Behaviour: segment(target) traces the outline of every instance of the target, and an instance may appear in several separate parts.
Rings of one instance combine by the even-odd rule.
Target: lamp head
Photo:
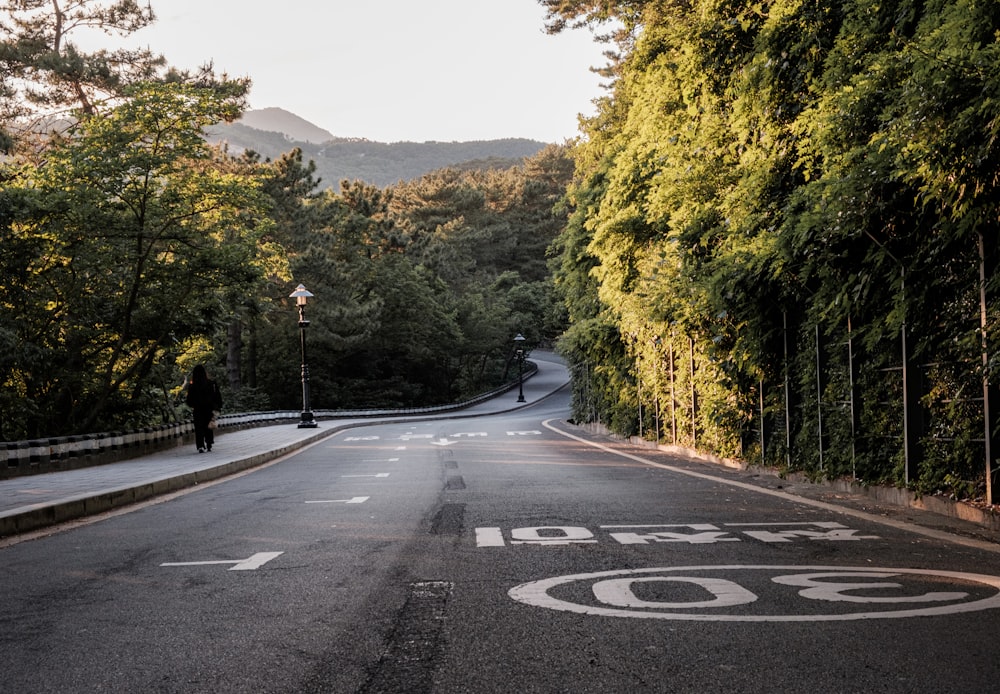
[[[315,296],[305,288],[303,284],[299,284],[294,292],[288,296],[291,298],[295,298],[297,306],[305,306],[307,302],[308,298]]]

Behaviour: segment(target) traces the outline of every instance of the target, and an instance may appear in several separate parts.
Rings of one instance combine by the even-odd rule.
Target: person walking
[[[186,404],[192,408],[195,431],[196,446],[199,453],[206,450],[211,451],[214,443],[214,412],[222,408],[222,397],[218,386],[214,380],[210,379],[204,366],[198,364],[193,370],[191,378],[187,388]]]

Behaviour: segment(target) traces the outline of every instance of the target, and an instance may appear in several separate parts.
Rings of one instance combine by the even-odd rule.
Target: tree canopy
[[[982,339],[996,325],[997,107],[1000,7],[968,0],[865,2],[774,0],[767,2],[560,2],[544,2],[554,30],[575,23],[594,25],[616,19],[632,29],[622,48],[610,97],[601,101],[575,153],[577,176],[568,197],[573,213],[557,245],[561,255],[555,274],[572,322],[562,344],[576,371],[578,415],[600,418],[625,433],[641,430],[683,444],[831,476],[846,475],[968,494],[984,488],[982,381],[995,382],[997,358],[991,350],[983,372]],[[904,407],[900,369],[908,365],[910,401]],[[985,268],[985,299],[980,301],[979,263]]]
[[[18,140],[72,127],[77,119],[76,112],[90,117],[121,102],[130,88],[151,81],[173,81],[228,90],[230,95],[245,94],[249,81],[215,77],[210,62],[194,73],[169,68],[164,57],[146,48],[85,50],[79,39],[87,33],[114,36],[127,36],[154,22],[156,18],[151,6],[132,0],[12,0],[0,3],[0,152],[10,150]]]
[[[270,160],[250,150],[237,156],[205,143],[205,128],[240,114],[250,82],[174,71],[152,53],[81,52],[69,37],[84,26],[127,33],[155,19],[148,7],[125,1],[7,2],[0,26],[0,126],[9,155],[0,160],[0,433],[7,439],[172,421],[185,372],[199,362],[226,373],[227,403],[244,410],[299,407],[298,322],[287,294],[300,281],[316,295],[308,308],[313,404],[317,408],[394,407],[451,401],[486,390],[509,377],[515,333],[538,345],[556,339],[574,374],[574,416],[618,431],[809,473],[989,498],[1000,441],[1000,359],[994,346],[998,312],[1000,5],[969,0],[888,0],[642,1],[541,0],[549,32],[588,26],[608,45],[608,92],[573,146],[550,147],[513,168],[444,169],[384,188],[346,180],[336,189],[320,190],[315,166],[297,149]],[[32,126],[68,113],[64,128]]]
[[[7,440],[141,427],[186,417],[180,394],[191,367],[202,362],[223,382],[228,407],[245,410],[290,409],[299,407],[299,334],[290,289],[303,282],[316,296],[308,308],[312,403],[317,410],[426,405],[468,398],[508,379],[514,335],[522,331],[536,343],[559,334],[563,321],[547,278],[545,251],[563,226],[554,209],[574,169],[565,149],[552,147],[514,168],[443,170],[387,189],[345,180],[338,190],[320,190],[315,165],[295,149],[271,160],[249,150],[235,156],[206,142],[206,128],[236,119],[244,108],[249,81],[214,77],[210,66],[195,74],[179,73],[150,51],[82,51],[72,37],[86,29],[127,34],[155,20],[149,6],[128,0],[34,0],[0,4],[0,124],[7,153],[0,161],[0,436]]]

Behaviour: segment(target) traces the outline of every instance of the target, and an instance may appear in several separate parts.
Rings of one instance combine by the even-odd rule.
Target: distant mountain
[[[280,108],[272,107],[245,112],[238,122],[251,128],[264,131],[283,133],[293,140],[318,144],[334,139],[331,133],[292,113]]]
[[[250,149],[267,158],[274,159],[296,147],[302,149],[304,159],[315,161],[322,187],[339,188],[341,180],[359,180],[381,187],[417,178],[428,172],[447,167],[470,169],[508,168],[519,164],[545,147],[547,143],[517,138],[483,141],[461,142],[400,142],[388,144],[361,139],[338,138],[292,113],[276,108],[247,111],[238,123],[211,126],[208,130],[208,140],[215,144],[224,144],[234,155]]]

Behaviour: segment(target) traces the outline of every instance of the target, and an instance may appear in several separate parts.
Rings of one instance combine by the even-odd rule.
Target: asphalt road
[[[565,423],[566,397],[561,394],[520,412],[481,418],[373,426],[343,432],[266,467],[89,524],[0,549],[0,692],[62,692],[991,692],[1000,680],[1000,546],[932,533],[748,484],[746,475],[598,440]]]

